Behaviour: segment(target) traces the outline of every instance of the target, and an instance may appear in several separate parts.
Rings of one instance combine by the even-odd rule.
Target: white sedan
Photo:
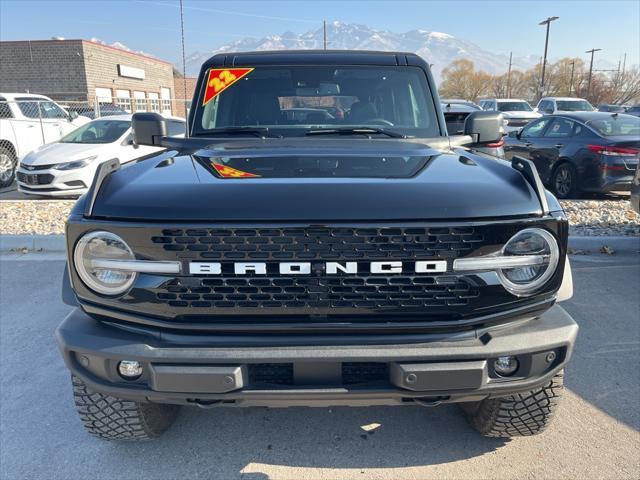
[[[86,192],[90,186],[99,164],[115,157],[123,164],[149,154],[164,150],[159,147],[133,146],[131,123],[132,115],[117,115],[94,120],[75,130],[58,141],[41,146],[23,158],[17,171],[18,190],[24,194],[50,196],[77,196]],[[167,117],[168,136],[183,136],[185,132],[185,121],[178,118]]]

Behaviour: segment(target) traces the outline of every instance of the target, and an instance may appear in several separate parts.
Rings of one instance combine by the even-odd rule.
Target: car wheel
[[[0,146],[0,188],[6,187],[10,186],[13,182],[15,177],[16,163],[16,156],[11,150],[4,146]]]
[[[563,392],[563,374],[561,370],[543,387],[528,392],[516,393],[506,397],[486,399],[480,402],[469,403],[461,405],[471,425],[484,436],[497,437],[531,436],[542,432],[549,424],[557,408]]]
[[[108,440],[141,441],[150,440],[159,436],[172,424],[180,408],[178,405],[171,405],[148,403],[141,403],[122,399],[94,391],[76,376],[72,376],[73,394],[75,405],[81,420],[86,430],[91,434],[97,437]]]
[[[552,177],[551,185],[557,197],[561,199],[565,199],[574,196],[578,190],[577,186],[578,184],[577,171],[570,163],[563,163],[556,168]]]

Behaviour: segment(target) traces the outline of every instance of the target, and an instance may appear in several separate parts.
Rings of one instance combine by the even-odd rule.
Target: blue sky
[[[537,23],[551,15],[560,17],[551,27],[549,56],[552,60],[565,56],[586,56],[585,49],[602,48],[596,55],[596,66],[603,60],[615,65],[626,51],[628,64],[640,64],[640,0],[508,1],[333,1],[243,1],[239,0],[213,1],[185,0],[186,53],[197,51],[206,51],[245,36],[259,37],[290,31],[300,33],[321,27],[322,20],[365,24],[374,28],[401,32],[416,29],[445,32],[466,40],[495,53],[507,53],[512,50],[515,56],[542,55],[544,43],[544,28]],[[99,38],[109,43],[119,41],[133,49],[145,51],[170,61],[180,59],[180,42],[178,0],[88,0],[64,1],[0,0],[0,39],[46,39],[56,35],[71,38]]]

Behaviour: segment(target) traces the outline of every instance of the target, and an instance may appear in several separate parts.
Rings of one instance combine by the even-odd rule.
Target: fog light
[[[118,367],[118,372],[124,379],[129,380],[133,380],[141,376],[143,371],[142,365],[136,361],[132,361],[124,360],[119,362]]]
[[[500,376],[505,377],[513,375],[517,370],[519,366],[519,363],[515,356],[503,356],[497,358],[494,362],[494,369],[496,373]]]

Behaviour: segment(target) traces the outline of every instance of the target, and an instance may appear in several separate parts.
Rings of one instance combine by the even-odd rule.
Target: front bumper
[[[55,196],[75,196],[85,194],[90,185],[93,177],[93,171],[90,171],[85,167],[78,169],[66,171],[50,169],[30,171],[21,167],[16,171],[18,190],[23,193],[32,195]]]
[[[420,337],[420,343],[393,342],[391,335],[384,344],[366,344],[355,341],[350,345],[332,343],[329,336],[323,346],[240,346],[222,336],[215,342],[203,342],[200,336],[177,335],[134,327],[125,329],[96,321],[77,308],[56,329],[56,337],[67,367],[94,390],[129,400],[207,406],[296,406],[427,404],[474,401],[533,389],[545,383],[569,361],[579,326],[560,306],[554,306],[538,318],[470,332],[466,335]],[[289,382],[256,381],[251,372],[266,366],[285,365],[291,376]],[[516,355],[521,365],[513,377],[499,378],[493,370],[493,359],[505,355]],[[140,379],[125,381],[116,373],[119,360],[134,360],[142,363],[144,371]],[[345,381],[345,369],[355,366],[382,374],[354,382]]]

